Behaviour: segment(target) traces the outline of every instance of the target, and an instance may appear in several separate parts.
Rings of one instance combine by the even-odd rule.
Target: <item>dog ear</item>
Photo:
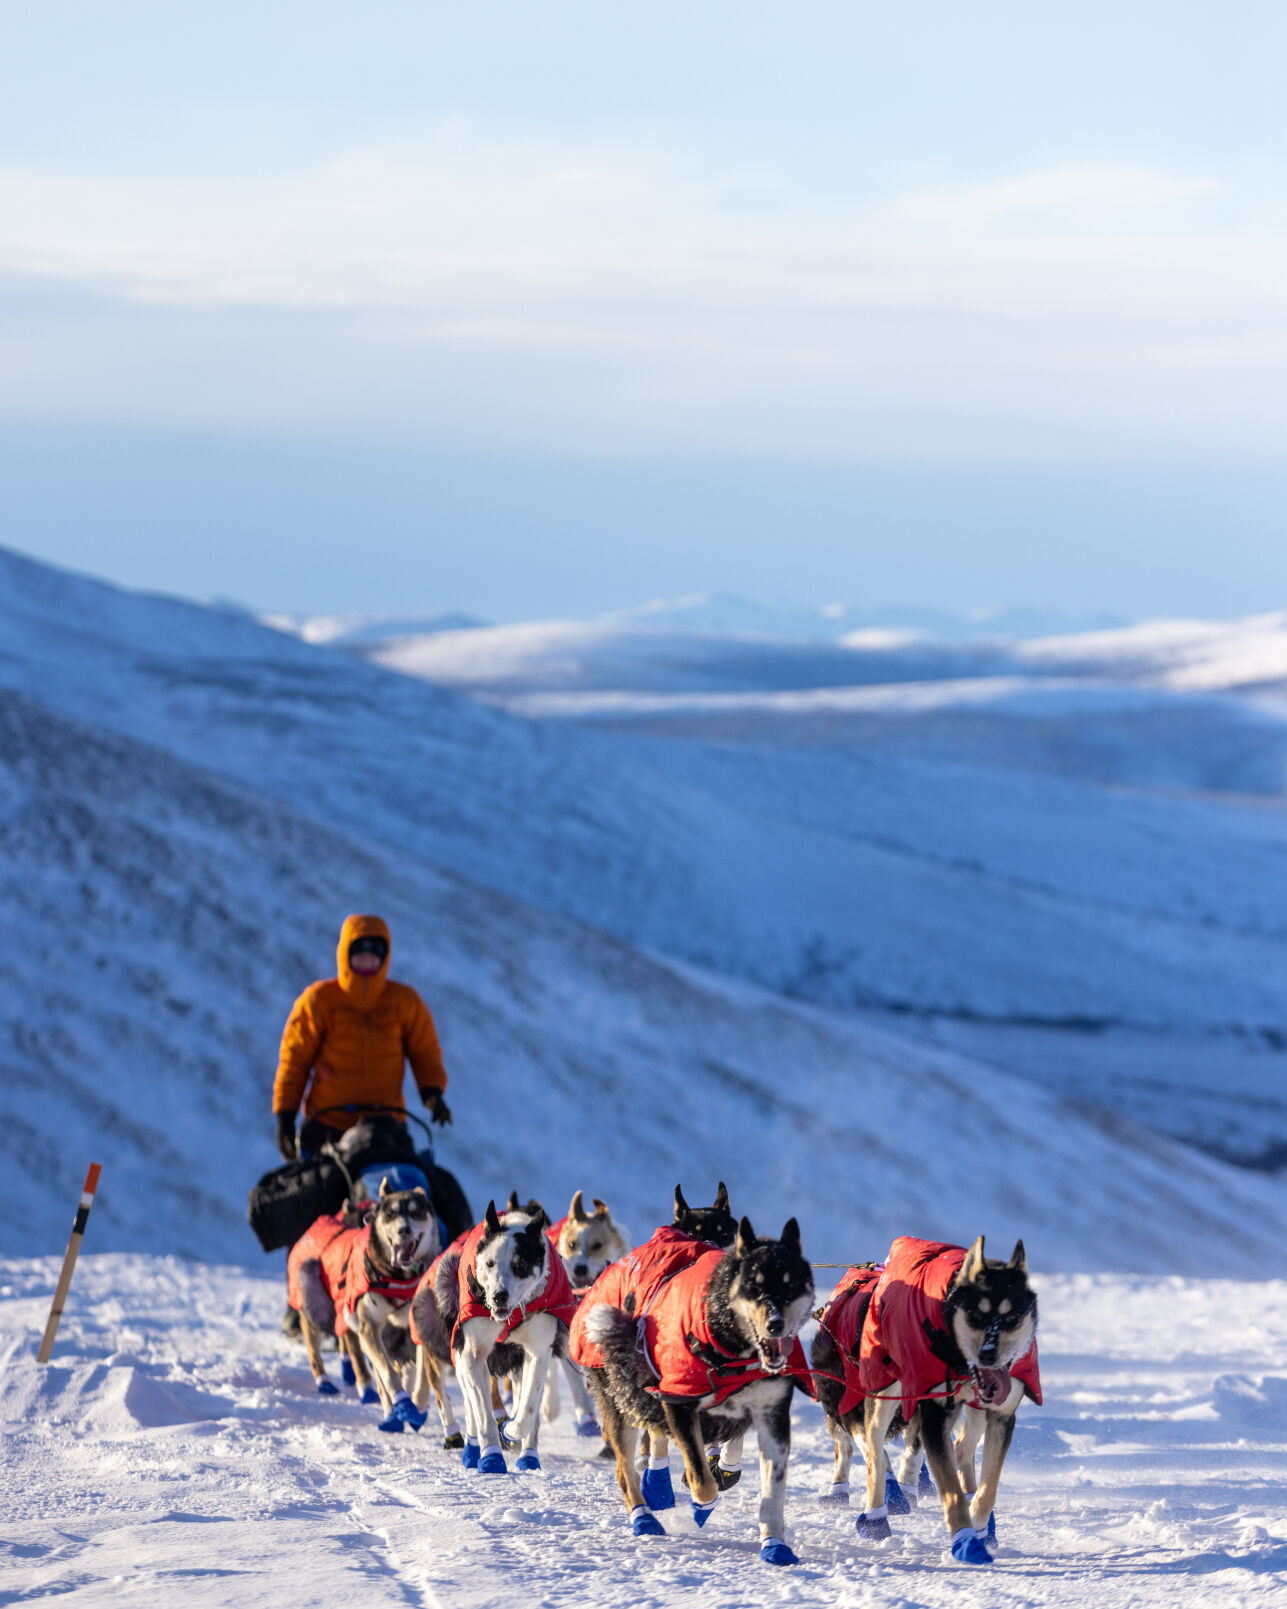
[[[379,1193],[381,1199],[392,1192],[388,1176],[387,1175],[382,1178]]]
[[[570,1221],[581,1224],[587,1220],[584,1208],[583,1193],[579,1188],[574,1195],[571,1202],[568,1215]]]
[[[715,1209],[729,1211],[730,1207],[728,1191],[725,1183],[721,1180],[718,1185],[716,1196],[713,1205]]]
[[[674,1205],[674,1221],[678,1222],[690,1210],[683,1194],[681,1185],[677,1184],[675,1188]]]
[[[610,1217],[609,1209],[606,1203],[599,1198],[592,1198],[592,1204],[595,1210],[594,1216],[604,1218]]]
[[[780,1238],[781,1242],[790,1250],[797,1253],[801,1252],[801,1237],[797,1219],[793,1216],[785,1224]]]
[[[531,1219],[522,1232],[533,1240],[538,1242],[549,1221],[547,1215],[543,1207],[538,1205]]]
[[[511,1212],[519,1210],[520,1205],[518,1193],[515,1189],[511,1189],[506,1204],[506,1211]]]
[[[971,1246],[967,1253],[960,1271],[959,1277],[962,1283],[967,1283],[977,1278],[984,1266],[984,1236],[980,1235]]]
[[[361,1221],[364,1226],[369,1226],[374,1222],[376,1215],[376,1203],[372,1202],[364,1203],[361,1213]]]
[[[420,1197],[426,1201],[429,1199],[425,1188],[421,1186],[414,1186],[411,1193]]]
[[[1008,1267],[1023,1275],[1027,1274],[1026,1254],[1023,1241],[1019,1238],[1016,1242],[1013,1253],[1009,1261]]]
[[[501,1227],[494,1200],[489,1200],[486,1210],[484,1222],[487,1230],[491,1235],[501,1233]]]
[[[744,1216],[739,1222],[736,1243],[736,1250],[739,1255],[743,1255],[750,1250],[756,1239],[754,1230],[748,1218]]]

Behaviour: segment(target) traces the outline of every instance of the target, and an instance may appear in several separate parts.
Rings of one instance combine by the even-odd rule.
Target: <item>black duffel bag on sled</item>
[[[382,1177],[388,1176],[394,1188],[426,1187],[442,1228],[444,1246],[475,1222],[461,1186],[452,1174],[435,1163],[429,1127],[413,1114],[397,1112],[422,1126],[430,1143],[418,1153],[407,1129],[390,1108],[364,1108],[361,1119],[326,1142],[318,1156],[285,1164],[264,1175],[248,1194],[248,1219],[265,1253],[293,1245],[321,1215],[337,1213],[347,1199],[360,1200],[377,1195]]]

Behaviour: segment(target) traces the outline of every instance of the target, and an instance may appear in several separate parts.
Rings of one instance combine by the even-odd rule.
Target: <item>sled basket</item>
[[[287,1163],[265,1174],[248,1194],[248,1220],[264,1251],[271,1252],[294,1244],[320,1216],[338,1212],[346,1199],[349,1185],[342,1169],[331,1157],[319,1157]]]

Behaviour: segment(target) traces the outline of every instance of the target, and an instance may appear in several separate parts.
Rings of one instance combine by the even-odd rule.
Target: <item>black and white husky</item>
[[[552,1359],[564,1354],[571,1310],[570,1289],[560,1261],[546,1233],[548,1225],[543,1212],[508,1211],[500,1216],[491,1202],[462,1254],[450,1252],[443,1258],[432,1291],[422,1287],[413,1304],[416,1329],[433,1362],[451,1361],[462,1390],[465,1421],[464,1466],[487,1474],[507,1470],[492,1403],[491,1378],[515,1374],[520,1379],[509,1430],[519,1443],[518,1470],[538,1470],[539,1410]],[[462,1273],[466,1299],[461,1301]]]
[[[605,1436],[616,1454],[617,1478],[637,1535],[661,1533],[646,1505],[635,1457],[638,1428],[675,1440],[682,1454],[696,1524],[702,1525],[719,1496],[719,1486],[707,1460],[707,1446],[737,1440],[753,1425],[759,1446],[761,1495],[758,1513],[762,1559],[775,1565],[798,1562],[783,1537],[785,1484],[790,1445],[790,1406],[796,1380],[785,1370],[800,1328],[809,1317],[814,1291],[811,1267],[803,1256],[797,1222],[790,1219],[779,1239],[757,1239],[747,1218],[742,1219],[730,1250],[710,1253],[714,1265],[698,1264],[673,1278],[652,1311],[659,1316],[656,1332],[644,1330],[627,1294],[624,1308],[601,1304],[587,1317],[587,1333],[601,1351],[604,1367],[591,1370],[593,1389],[601,1407]],[[705,1371],[713,1389],[682,1398],[667,1391],[668,1359],[687,1349]],[[705,1279],[699,1324],[706,1341],[670,1322],[668,1300],[680,1295],[680,1281],[691,1277],[696,1290]],[[727,1393],[716,1382],[731,1369],[743,1382]]]

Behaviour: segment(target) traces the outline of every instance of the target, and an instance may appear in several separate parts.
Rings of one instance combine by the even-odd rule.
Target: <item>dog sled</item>
[[[265,1174],[248,1193],[248,1221],[265,1253],[292,1246],[322,1215],[338,1213],[346,1201],[377,1199],[384,1177],[394,1190],[425,1188],[438,1218],[444,1246],[474,1225],[474,1216],[456,1176],[436,1162],[430,1125],[405,1109],[379,1106],[344,1106],[313,1114],[319,1116],[341,1111],[362,1114],[355,1123],[326,1141],[317,1155],[281,1165]],[[425,1135],[419,1146],[399,1117],[416,1124]]]

